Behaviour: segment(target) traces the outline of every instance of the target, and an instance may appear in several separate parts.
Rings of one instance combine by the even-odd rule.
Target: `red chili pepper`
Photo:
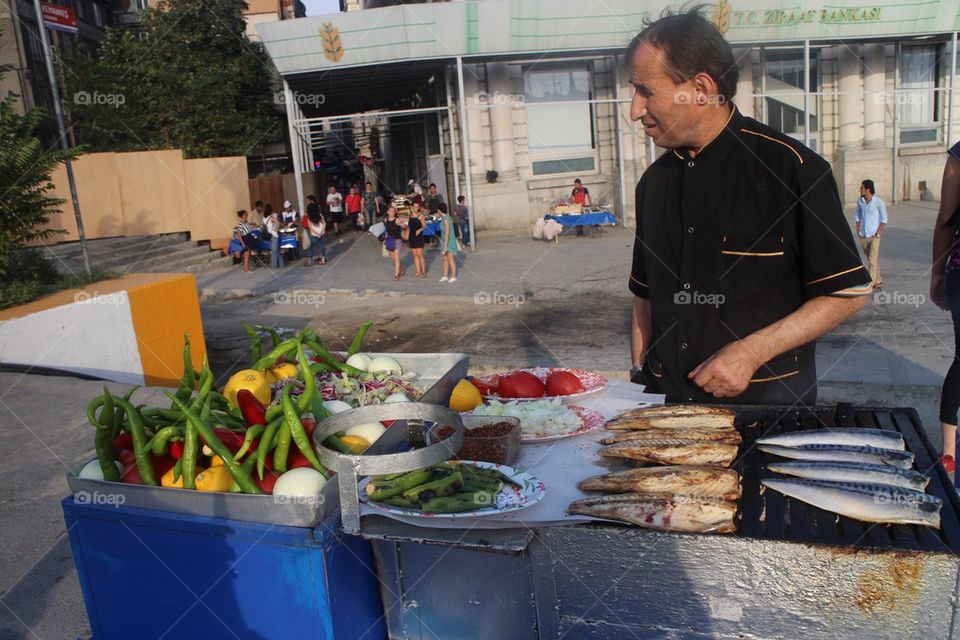
[[[214,435],[225,445],[227,446],[231,453],[235,453],[242,447],[244,439],[244,435],[241,433],[222,428],[213,430]],[[202,442],[208,446],[210,444],[201,435]]]
[[[246,426],[261,425],[266,425],[266,407],[256,398],[252,392],[247,389],[240,389],[237,394],[237,402],[245,421]]]
[[[169,453],[175,460],[179,460],[182,458],[184,451],[184,445],[183,441],[175,441],[170,443],[169,448]]]
[[[118,449],[133,451],[133,439],[131,433],[123,432],[116,437],[113,441],[113,446]]]

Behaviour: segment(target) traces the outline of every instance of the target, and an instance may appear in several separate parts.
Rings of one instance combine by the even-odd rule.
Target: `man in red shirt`
[[[354,221],[356,233],[363,233],[364,227],[364,221],[362,213],[363,200],[355,186],[352,186],[346,198],[346,209],[348,217]]]
[[[578,178],[574,182],[574,187],[571,194],[571,199],[572,203],[581,205],[581,207],[586,207],[592,205],[591,197],[588,189],[582,185],[582,181]],[[583,236],[583,226],[576,226],[576,236]]]

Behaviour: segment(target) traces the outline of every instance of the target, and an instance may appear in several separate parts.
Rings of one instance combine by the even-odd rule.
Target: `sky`
[[[334,13],[340,12],[340,5],[339,0],[302,0],[306,6],[308,17]]]

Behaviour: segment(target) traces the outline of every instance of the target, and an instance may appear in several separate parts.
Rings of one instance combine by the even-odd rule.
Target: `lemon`
[[[470,411],[484,402],[478,389],[467,379],[463,379],[457,383],[452,392],[449,403],[449,408],[459,412]]]
[[[198,473],[195,479],[196,490],[200,491],[221,492],[228,492],[234,481],[232,476],[227,468],[221,464],[202,471]]]
[[[263,404],[269,404],[271,399],[271,389],[267,379],[263,373],[250,369],[236,372],[228,381],[224,389],[223,394],[234,407],[238,406],[237,401],[237,394],[240,389],[248,389]]]
[[[350,448],[351,452],[358,454],[363,452],[370,444],[368,440],[359,436],[351,435],[344,435],[341,439],[342,442]]]
[[[279,381],[298,377],[299,372],[297,366],[291,363],[282,363],[270,369],[270,372],[275,379]]]

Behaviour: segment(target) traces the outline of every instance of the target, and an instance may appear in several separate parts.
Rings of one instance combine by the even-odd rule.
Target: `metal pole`
[[[957,56],[957,32],[952,32],[951,67],[948,100],[947,126],[946,139],[946,145],[948,149],[952,146],[952,136],[954,103],[955,80]]]
[[[622,226],[626,227],[627,220],[626,215],[627,208],[625,182],[624,169],[624,159],[621,122],[622,105],[619,103],[621,83],[619,57],[615,55],[611,57],[614,68],[615,92],[615,97],[617,101],[614,106],[615,127],[615,131],[617,142],[618,164],[619,188],[620,201],[622,220]]]
[[[299,211],[303,212],[305,201],[302,177],[301,140],[297,127],[297,122],[299,115],[299,110],[292,91],[287,80],[283,79],[283,83],[291,151],[294,169]]]
[[[897,204],[898,200],[898,162],[899,140],[898,104],[900,99],[899,92],[899,73],[901,53],[901,46],[899,42],[895,46],[895,60],[894,89],[893,122],[893,133],[892,178],[892,204]]]
[[[454,181],[454,193],[452,199],[455,203],[455,198],[460,194],[459,171],[459,164],[458,153],[454,128],[455,121],[453,116],[452,105],[450,80],[448,72],[450,68],[444,68],[444,79],[445,83],[449,138],[451,153],[451,158]]]
[[[70,148],[67,136],[61,99],[54,68],[49,40],[44,23],[40,0],[34,0],[34,4],[38,29],[42,45],[44,56],[59,132],[59,139],[60,145],[65,151]],[[89,274],[91,269],[79,202],[71,160],[65,160],[65,166],[77,228],[85,270]]]
[[[462,57],[457,57],[458,88],[463,151],[463,160],[466,188],[466,196],[470,209],[469,223],[472,249],[476,250],[477,245],[476,224],[477,211],[474,205],[473,195],[472,174],[470,159],[470,144],[468,126],[468,113],[466,107],[466,99],[464,86]]]
[[[810,71],[810,41],[805,39],[804,44],[804,134],[804,145],[809,148],[810,143],[809,126],[809,113]]]

